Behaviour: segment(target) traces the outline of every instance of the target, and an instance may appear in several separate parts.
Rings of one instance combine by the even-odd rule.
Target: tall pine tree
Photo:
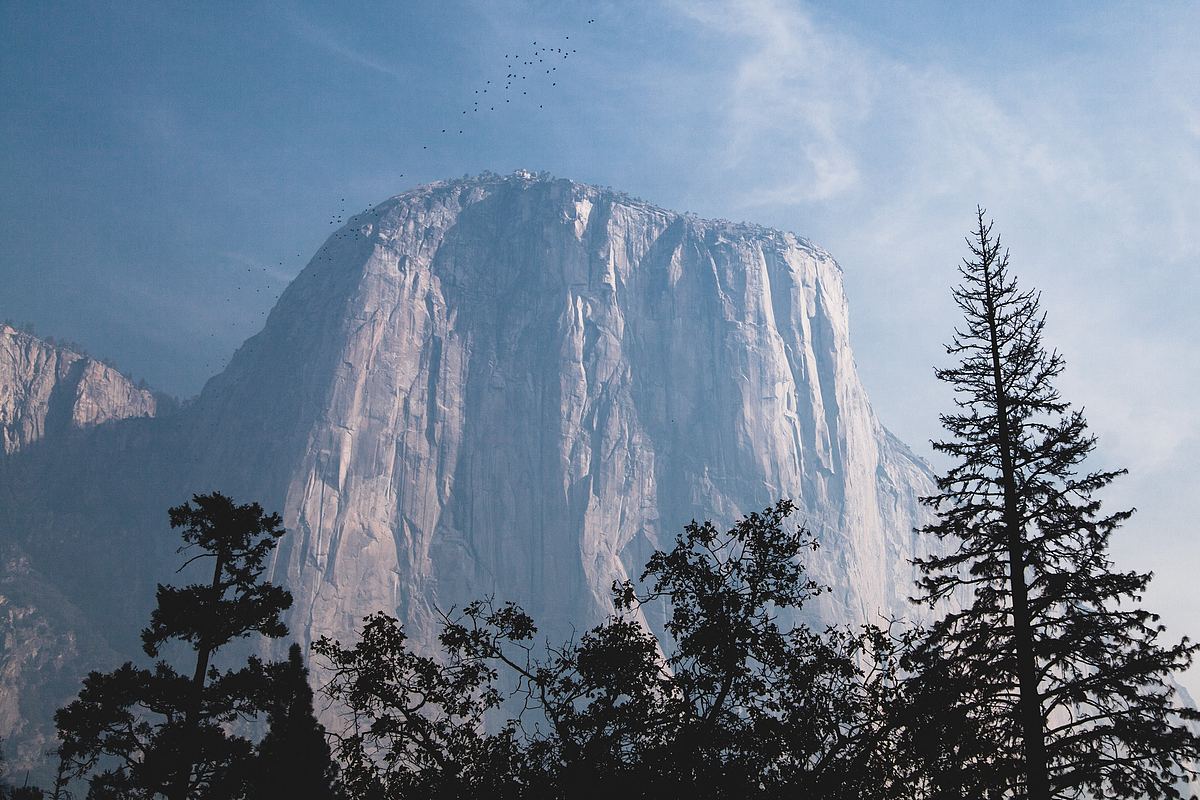
[[[1096,444],[1081,413],[1063,400],[1055,387],[1064,359],[1042,345],[1045,318],[1036,292],[1020,289],[1009,269],[1008,255],[979,208],[976,229],[967,241],[972,256],[959,267],[963,282],[952,293],[966,320],[946,349],[959,363],[935,373],[955,389],[957,411],[941,416],[950,438],[933,444],[954,463],[937,481],[938,494],[924,499],[938,516],[924,531],[950,543],[947,554],[922,560],[921,600],[933,605],[957,594],[965,606],[938,619],[914,659],[921,697],[955,696],[959,703],[941,719],[968,717],[994,751],[976,749],[960,766],[959,776],[992,787],[993,796],[1044,800],[1091,795],[1109,797],[1180,797],[1176,784],[1195,773],[1193,761],[1200,753],[1200,739],[1186,723],[1200,716],[1176,703],[1170,675],[1190,666],[1197,644],[1161,644],[1158,617],[1137,607],[1151,575],[1115,570],[1108,553],[1110,536],[1133,512],[1103,513],[1096,494],[1124,471],[1088,471],[1082,466]]]
[[[168,644],[189,646],[194,660],[189,674],[180,674],[165,660],[158,660],[152,669],[141,669],[128,662],[111,673],[92,672],[86,677],[78,699],[56,713],[62,763],[73,778],[88,778],[90,798],[124,797],[227,798],[242,796],[255,751],[251,742],[229,730],[231,722],[252,719],[267,709],[274,687],[269,668],[253,656],[240,669],[220,670],[212,662],[219,651],[233,641],[256,634],[276,638],[288,633],[279,616],[293,603],[289,592],[260,579],[268,555],[284,532],[279,514],[266,515],[257,503],[238,505],[220,493],[194,496],[192,502],[170,509],[171,527],[183,529],[180,552],[190,555],[184,566],[201,560],[211,564],[211,580],[183,587],[158,585],[157,606],[142,636],[145,653],[155,659]]]

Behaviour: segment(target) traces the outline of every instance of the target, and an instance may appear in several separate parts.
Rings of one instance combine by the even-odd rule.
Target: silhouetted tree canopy
[[[266,557],[284,532],[278,514],[266,515],[257,503],[238,505],[222,494],[194,495],[192,502],[170,509],[171,527],[182,529],[184,566],[197,562],[212,563],[211,581],[181,587],[158,585],[156,607],[142,636],[145,653],[153,659],[170,642],[186,642],[196,657],[191,675],[181,674],[164,659],[145,669],[127,663],[110,673],[92,672],[86,677],[79,698],[55,714],[61,743],[59,755],[70,776],[89,780],[88,798],[148,797],[231,798],[243,796],[249,768],[254,764],[255,748],[249,740],[232,732],[232,725],[271,710],[276,688],[272,668],[252,656],[240,668],[222,670],[211,664],[212,656],[232,641],[256,634],[276,638],[287,634],[279,615],[291,605],[291,594],[260,579]]]
[[[669,552],[656,552],[646,566],[641,592],[632,582],[614,586],[615,615],[572,642],[539,655],[534,621],[516,606],[479,601],[444,619],[440,659],[414,654],[398,621],[382,613],[367,617],[360,641],[350,648],[324,637],[313,646],[332,675],[326,691],[348,714],[337,745],[347,787],[355,798],[544,797],[548,798],[633,797],[749,798],[794,795],[829,798],[889,797],[895,752],[887,711],[896,697],[897,642],[881,629],[815,631],[788,621],[822,588],[806,576],[801,556],[817,547],[808,532],[784,525],[793,505],[783,501],[723,532],[706,522],[689,524]],[[640,619],[642,606],[663,601],[669,605],[666,653]],[[484,721],[515,702],[522,711],[505,723],[488,729]]]
[[[937,521],[923,529],[950,545],[945,553],[922,560],[921,599],[933,606],[942,599],[965,598],[965,607],[943,613],[909,661],[916,674],[909,686],[923,720],[928,753],[934,756],[925,773],[944,796],[1028,797],[1032,800],[1094,796],[1130,798],[1181,796],[1176,784],[1194,773],[1200,740],[1188,722],[1200,716],[1176,701],[1170,678],[1190,665],[1196,644],[1160,642],[1158,617],[1137,607],[1151,576],[1115,570],[1108,552],[1110,536],[1133,512],[1104,513],[1096,494],[1124,471],[1088,471],[1083,464],[1096,445],[1081,413],[1063,400],[1055,386],[1064,360],[1041,344],[1045,321],[1036,292],[1019,289],[1001,244],[980,208],[954,297],[965,318],[947,350],[959,363],[935,373],[957,391],[957,411],[941,416],[950,438],[933,444],[954,463],[937,481],[938,494],[923,500],[937,513]],[[968,745],[951,753],[943,743],[962,732]]]

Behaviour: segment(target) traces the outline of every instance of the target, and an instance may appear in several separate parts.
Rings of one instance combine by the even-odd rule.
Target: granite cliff
[[[827,545],[814,567],[835,589],[823,610],[827,619],[856,620],[902,606],[910,585],[918,495],[928,488],[926,471],[876,420],[853,365],[840,269],[829,253],[790,233],[675,214],[601,189],[519,173],[513,177],[443,182],[380,203],[333,236],[279,300],[265,327],[205,389],[193,412],[223,447],[216,463],[247,465],[237,483],[278,503],[293,534],[281,549],[275,576],[297,592],[296,629],[350,636],[365,611],[381,607],[395,612],[424,639],[437,612],[483,591],[520,601],[554,630],[591,622],[607,611],[610,582],[639,570],[646,556],[694,517],[726,521],[790,496]],[[274,464],[273,485],[253,485]]]
[[[80,675],[95,664],[115,661],[117,655],[69,597],[70,587],[59,588],[40,574],[25,551],[23,537],[6,537],[0,541],[0,737],[14,740],[20,747],[15,760],[18,766],[30,763],[52,743],[47,739],[46,712],[77,692]],[[66,346],[57,344],[0,323],[0,459],[42,442],[62,443],[92,426],[123,419],[155,416],[160,399],[112,367]],[[21,504],[19,495],[6,491],[0,497],[10,513]],[[58,553],[53,558],[68,559],[69,553]],[[8,473],[0,468],[0,480]]]
[[[815,575],[834,588],[812,612],[820,620],[852,622],[906,609],[921,512],[916,497],[930,491],[929,471],[876,418],[854,368],[840,268],[828,253],[792,233],[672,213],[612,191],[523,172],[434,183],[399,195],[356,217],[327,241],[282,296],[263,327],[185,409],[162,419],[135,419],[94,426],[65,444],[28,447],[0,469],[0,538],[20,547],[24,564],[74,605],[56,617],[56,635],[67,636],[87,619],[113,653],[132,655],[158,580],[173,580],[174,544],[164,510],[195,492],[214,489],[282,511],[288,530],[273,565],[273,578],[296,594],[291,629],[304,642],[324,633],[351,640],[363,615],[381,608],[403,619],[417,643],[432,645],[438,611],[487,593],[523,604],[554,637],[603,617],[612,580],[637,575],[646,557],[694,517],[725,523],[788,496],[824,545],[811,561]],[[24,407],[7,413],[12,420],[38,416]]]
[[[0,322],[0,445],[4,454],[11,454],[43,438],[117,419],[155,416],[158,400],[150,390],[139,387],[117,370],[69,347],[54,344]]]

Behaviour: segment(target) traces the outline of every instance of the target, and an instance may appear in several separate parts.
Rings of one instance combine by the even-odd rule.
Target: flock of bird
[[[435,128],[431,139],[421,145],[422,151],[429,151],[444,136],[464,135],[468,125],[486,115],[524,101],[544,110],[550,91],[558,88],[561,75],[559,67],[579,51],[568,34],[552,43],[544,40],[532,41],[529,45],[504,54],[503,78],[497,73],[473,90],[471,106],[461,108],[456,120],[440,128],[440,135]],[[263,279],[254,289],[255,294],[269,293],[275,287],[270,281],[278,279],[269,267],[246,267],[245,286],[235,285],[236,292],[247,292],[256,277]],[[329,226],[342,226],[351,215],[346,215],[345,198],[340,198],[338,210],[330,215]],[[357,239],[364,235],[357,228],[339,229],[326,242]],[[315,261],[331,263],[334,257],[327,245],[315,257]],[[280,261],[274,265],[276,274],[298,271],[304,265],[302,260],[294,270]],[[256,326],[269,312],[269,308],[259,311]],[[209,335],[215,346],[218,340],[218,334],[215,330]],[[210,359],[204,367],[225,366],[228,361],[216,366]],[[277,291],[270,299],[271,306],[280,297]],[[225,297],[226,303],[233,303],[234,296]],[[224,339],[229,333],[223,330],[219,339]],[[596,19],[588,19],[586,25],[594,24]],[[295,258],[303,259],[298,252]]]
[[[539,46],[536,40],[530,44],[533,49],[526,54],[514,53],[504,55],[507,70],[502,89],[498,80],[495,86],[489,79],[484,86],[473,91],[476,96],[471,109],[463,109],[460,114],[467,115],[468,111],[479,112],[485,108],[489,111],[495,111],[497,102],[501,99],[507,104],[512,102],[519,89],[521,96],[528,96],[532,83],[523,83],[531,77],[541,78],[544,72],[543,81],[549,81],[550,87],[557,87],[556,74],[559,68],[553,62],[565,60],[578,51],[570,47],[555,47],[545,44]],[[544,108],[544,104],[538,103],[538,109]],[[570,37],[565,36],[564,41],[569,43]],[[482,97],[491,93],[491,98]],[[448,133],[447,129],[443,129],[442,134]]]

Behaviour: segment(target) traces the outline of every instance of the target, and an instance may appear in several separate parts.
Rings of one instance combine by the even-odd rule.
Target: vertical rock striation
[[[484,593],[521,602],[555,634],[592,623],[608,611],[611,581],[637,575],[646,557],[695,517],[726,523],[789,496],[825,545],[812,562],[818,577],[835,588],[816,611],[823,620],[855,621],[902,609],[911,586],[919,494],[929,491],[928,471],[877,421],[854,369],[840,269],[827,252],[790,233],[673,213],[607,190],[519,173],[432,184],[391,199],[354,219],[328,241],[281,298],[262,332],[244,344],[225,372],[209,383],[193,410],[202,436],[220,442],[213,464],[241,464],[229,483],[278,504],[292,533],[280,552],[275,575],[298,595],[292,627],[303,634],[352,637],[363,614],[382,608],[404,619],[417,641],[432,643],[439,611]]]
[[[247,341],[195,401],[170,416],[98,424],[54,446],[52,432],[119,417],[154,414],[153,398],[92,362],[4,328],[0,343],[0,423],[6,451],[23,451],[0,461],[0,544],[13,547],[6,586],[24,589],[0,617],[7,648],[0,661],[21,672],[0,700],[0,737],[14,732],[31,743],[44,734],[54,705],[32,711],[31,698],[53,695],[31,670],[55,663],[56,676],[113,663],[82,663],[79,630],[100,634],[113,657],[135,657],[157,581],[182,581],[164,510],[195,492],[216,490],[281,511],[289,531],[277,552],[272,577],[295,593],[291,633],[304,642],[325,634],[353,641],[364,615],[381,609],[400,617],[419,646],[433,647],[440,611],[486,594],[521,603],[554,639],[594,623],[608,612],[611,582],[638,575],[646,558],[695,517],[722,525],[788,496],[823,543],[810,568],[832,590],[812,610],[817,621],[852,622],[906,609],[921,513],[916,497],[931,492],[929,471],[876,419],[854,368],[840,268],[828,253],[791,233],[673,213],[609,190],[519,172],[437,183],[399,195],[356,217],[330,238],[280,298],[262,331]],[[37,608],[53,589],[56,611]]]

